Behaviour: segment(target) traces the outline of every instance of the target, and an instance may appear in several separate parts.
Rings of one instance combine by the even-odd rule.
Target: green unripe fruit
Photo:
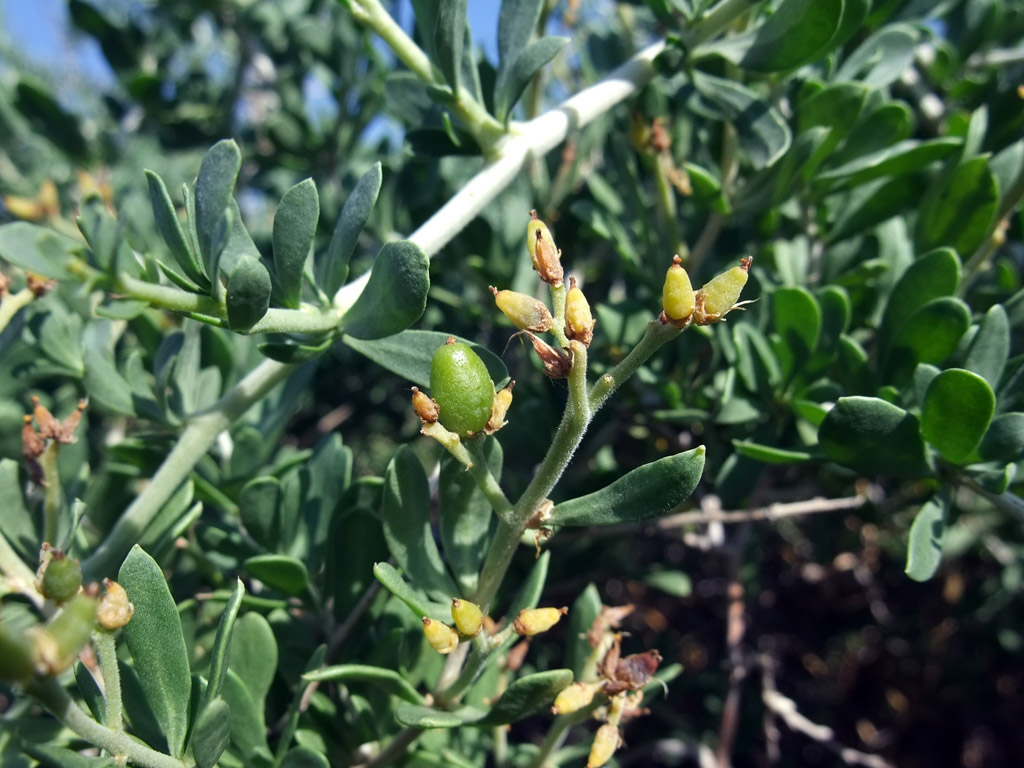
[[[467,345],[449,338],[449,342],[436,349],[432,359],[430,381],[431,395],[439,407],[439,422],[448,430],[462,436],[483,430],[491,416],[495,393],[493,384],[481,358]]]
[[[78,560],[69,557],[59,550],[55,550],[50,560],[45,565],[40,582],[40,590],[45,597],[59,604],[68,600],[78,593],[82,583],[82,570]]]
[[[743,258],[740,266],[734,267],[715,277],[701,288],[695,296],[694,322],[699,326],[717,322],[736,306],[740,295],[748,280],[751,258]]]

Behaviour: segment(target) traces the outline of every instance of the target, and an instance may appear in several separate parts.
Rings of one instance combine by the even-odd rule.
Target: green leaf
[[[498,119],[505,121],[529,84],[541,69],[551,61],[564,47],[569,42],[569,38],[562,37],[546,36],[531,43],[518,53],[499,84],[495,97],[495,114]]]
[[[62,747],[25,741],[20,743],[21,749],[27,754],[39,761],[42,765],[54,768],[117,768],[118,762],[111,758],[89,757]],[[10,759],[10,765],[19,767],[25,764],[15,758],[9,758],[5,751],[5,766]]]
[[[358,664],[341,664],[327,667],[306,673],[302,679],[309,681],[358,681],[370,683],[375,689],[382,690],[415,704],[423,704],[425,699],[400,673],[392,669]]]
[[[262,708],[257,705],[245,684],[236,673],[229,669],[225,678],[221,696],[228,703],[231,718],[230,729],[231,742],[241,754],[246,765],[254,765],[253,757],[259,754],[270,756],[266,738],[266,729]]]
[[[795,344],[802,348],[804,353],[809,353],[817,348],[822,322],[821,309],[812,294],[804,288],[780,288],[771,296],[775,330],[787,344]]]
[[[384,244],[379,251],[366,286],[351,308],[344,314],[342,328],[349,337],[364,340],[373,340],[393,335],[405,330],[421,316],[425,308],[429,282],[429,265],[427,257],[419,247],[410,241],[398,241]]]
[[[328,296],[332,296],[342,287],[348,276],[349,262],[359,237],[373,209],[381,188],[382,178],[381,164],[377,162],[362,176],[349,196],[340,214],[326,252],[316,265],[316,272],[319,284]]]
[[[829,162],[839,165],[852,161],[856,158],[876,152],[906,139],[912,134],[914,116],[909,107],[901,102],[887,102],[869,112],[863,113],[860,119],[847,136],[842,148],[831,157]]]
[[[85,369],[83,383],[88,394],[105,408],[126,415],[135,415],[134,401],[131,387],[118,370],[113,359],[113,343],[110,337],[114,331],[114,325],[109,321],[93,321],[87,325],[82,339]]]
[[[83,244],[45,228],[25,222],[15,222],[0,225],[0,257],[10,264],[50,279],[73,281],[78,279],[68,270],[69,264],[74,257],[80,257],[86,248]]]
[[[806,462],[813,459],[813,455],[809,452],[784,449],[756,443],[751,441],[734,439],[732,443],[737,452],[744,456],[764,463],[784,465]]]
[[[553,701],[556,695],[573,682],[573,672],[568,669],[557,669],[524,676],[512,682],[484,718],[476,724],[483,726],[506,725],[520,720]]]
[[[606,525],[627,522],[637,522],[662,516],[670,512],[691,495],[700,479],[704,467],[705,449],[703,445],[689,451],[660,459],[632,471],[599,491],[556,505],[551,513],[550,524],[556,526]]]
[[[161,730],[161,726],[147,699],[141,683],[135,669],[123,661],[118,661],[118,667],[121,679],[123,706],[124,714],[132,733],[160,752],[168,752],[167,741]]]
[[[197,768],[214,768],[230,741],[231,712],[228,703],[220,697],[213,699],[200,713],[196,721],[191,741]]]
[[[906,140],[852,160],[838,167],[823,171],[814,177],[813,186],[819,192],[857,186],[882,177],[903,175],[919,169],[951,154],[961,148],[962,140],[953,136],[929,141]]]
[[[326,571],[324,578],[325,596],[333,597],[335,617],[342,622],[358,603],[366,589],[371,585],[374,577],[374,564],[390,557],[380,521],[375,513],[380,504],[375,500],[362,508],[355,508],[343,515],[336,516],[331,524],[325,548]],[[359,488],[365,481],[356,480],[352,488]],[[374,509],[373,514],[368,510],[369,505]]]
[[[920,508],[910,528],[907,552],[906,574],[916,581],[923,582],[928,580],[934,575],[941,561],[942,543],[945,528],[946,504],[933,497]]]
[[[927,188],[928,181],[922,174],[908,173],[874,181],[855,187],[836,205],[838,215],[827,231],[826,242],[834,243],[855,235],[865,234],[872,228],[900,214],[907,209],[918,205]]]
[[[502,0],[499,15],[497,40],[499,55],[499,71],[497,81],[499,85],[518,54],[526,48],[534,31],[537,26],[544,0]]]
[[[680,571],[656,571],[647,575],[644,580],[648,586],[661,591],[673,597],[684,598],[691,596],[693,589],[692,580],[688,575]]]
[[[419,460],[406,446],[400,446],[387,468],[381,510],[381,517],[388,546],[399,566],[411,582],[438,599],[446,602],[460,593],[448,575],[436,545],[431,525],[430,492],[427,477]]]
[[[285,754],[280,764],[280,768],[330,768],[330,764],[325,756],[306,747],[299,746],[291,749]]]
[[[117,579],[135,607],[133,618],[121,631],[134,661],[138,678],[146,699],[167,739],[171,755],[179,758],[183,755],[191,688],[191,674],[185,642],[177,609],[161,570],[156,561],[137,545],[132,548],[121,567]]]
[[[886,367],[894,378],[899,378],[910,372],[917,363],[940,364],[951,355],[970,326],[970,310],[964,302],[954,297],[940,297],[923,306],[903,324],[892,340]]]
[[[996,304],[989,309],[981,323],[977,333],[970,343],[964,363],[965,368],[982,376],[995,389],[999,384],[1007,361],[1010,355],[1010,325],[1008,316],[1002,305]]]
[[[311,248],[319,219],[319,199],[314,181],[310,178],[295,185],[285,193],[275,213],[272,234],[275,274],[282,293],[282,302],[286,307],[297,308],[300,304],[304,267]]]
[[[929,472],[925,448],[920,432],[918,419],[912,414],[883,400],[871,397],[854,396],[840,398],[821,423],[818,433],[819,443],[828,457],[838,463],[867,474],[884,474],[900,476],[919,476]]]
[[[232,636],[229,667],[245,684],[256,703],[262,702],[268,694],[276,672],[278,663],[278,647],[273,631],[267,619],[255,612],[249,612],[240,617],[235,624],[235,630]]]
[[[210,283],[203,271],[202,263],[192,251],[163,180],[155,171],[145,170],[148,183],[152,207],[158,230],[175,260],[185,275],[200,288],[208,291]]]
[[[272,551],[282,545],[281,510],[281,484],[277,477],[266,475],[254,478],[243,487],[240,493],[238,503],[241,521],[250,535],[261,545]]]
[[[985,240],[991,230],[997,214],[1000,196],[998,181],[990,169],[987,156],[977,156],[960,164],[937,193],[926,198],[918,219],[915,237],[920,250],[946,244],[962,254],[969,254]]]
[[[1012,412],[996,416],[990,424],[978,448],[979,455],[986,461],[1013,462],[1020,460],[1024,451],[1024,413]]]
[[[792,135],[786,122],[774,107],[746,87],[734,81],[695,71],[693,75],[693,85],[705,106],[703,110],[706,114],[709,105],[723,119],[733,122],[739,136],[740,145],[755,170],[770,166],[786,153],[792,142]]]
[[[937,298],[954,295],[961,276],[960,261],[955,252],[947,248],[940,248],[922,255],[905,270],[894,286],[888,298],[882,322],[880,335],[883,340],[890,338],[913,314],[930,301]]]
[[[21,489],[22,485],[19,480],[18,463],[8,458],[1,458],[0,463],[0,507],[3,511],[4,519],[3,527],[0,533],[28,561],[37,556],[40,543],[40,538],[36,529],[35,518],[29,511],[25,505]]]
[[[438,485],[439,507],[439,525],[444,554],[464,594],[472,594],[477,587],[478,575],[487,551],[487,543],[494,518],[490,505],[472,476],[460,462],[446,453],[441,459],[440,476]],[[494,438],[485,440],[484,451],[492,474],[500,481],[503,458],[500,443]]]
[[[270,586],[291,595],[297,595],[303,592],[309,583],[309,575],[305,565],[301,560],[281,555],[268,554],[255,556],[247,559],[244,564],[246,572]]]
[[[386,563],[380,562],[373,566],[373,574],[383,586],[410,609],[418,617],[427,617],[446,622],[451,621],[450,603],[443,603],[433,602],[418,590],[414,590],[394,567]]]
[[[297,364],[317,358],[333,345],[334,339],[333,334],[328,334],[321,337],[312,335],[306,343],[292,339],[284,341],[263,343],[258,345],[259,352],[268,358],[287,364]],[[288,338],[283,336],[274,335],[278,338]]]
[[[221,140],[212,146],[204,156],[195,184],[195,226],[206,274],[213,284],[218,280],[216,264],[225,241],[224,232],[224,220],[230,205],[236,180],[241,164],[241,153],[234,140]]]
[[[572,671],[575,679],[582,679],[593,650],[586,636],[600,613],[602,605],[600,594],[594,583],[589,583],[573,603],[568,614],[569,626],[566,636],[567,640],[566,656],[567,660],[566,666]]]
[[[450,334],[432,331],[408,330],[398,334],[378,340],[368,341],[346,337],[346,344],[393,373],[424,389],[429,389],[431,363],[435,350],[445,343]],[[487,348],[456,336],[456,340],[467,344],[481,357],[496,388],[502,388],[509,380],[509,374],[502,360]]]
[[[106,723],[106,703],[104,694],[90,671],[82,662],[78,661],[74,666],[74,673],[77,686],[93,717],[100,723]]]
[[[857,81],[872,89],[884,88],[896,80],[913,63],[914,51],[919,34],[916,28],[906,24],[892,24],[883,27],[867,39],[848,57],[834,74],[833,79],[839,81]]]
[[[232,330],[243,331],[250,329],[265,315],[269,307],[272,285],[269,273],[262,262],[250,256],[243,256],[238,262],[227,283],[226,290],[226,306],[229,326]]]
[[[394,717],[400,724],[418,729],[455,728],[462,726],[479,718],[479,711],[471,710],[472,716],[468,719],[457,711],[445,711],[422,705],[412,704],[404,701],[398,703],[394,709]]]
[[[829,43],[839,29],[844,7],[844,0],[784,0],[764,23],[748,33],[724,38],[698,48],[693,55],[717,54],[747,70],[758,72],[776,72],[794,69],[824,56],[832,47]]]
[[[922,407],[921,425],[923,437],[949,461],[958,464],[964,463],[979,444],[987,429],[995,411],[995,396],[991,387],[983,378],[974,373],[961,369],[950,369],[941,372],[932,379],[928,387]]]
[[[235,588],[225,607],[220,619],[214,643],[210,653],[210,668],[208,678],[208,684],[203,697],[208,700],[216,699],[220,693],[228,666],[234,628],[242,600],[245,594],[245,588],[241,580],[236,578]]]
[[[434,41],[438,65],[455,94],[459,89],[459,80],[463,55],[463,48],[466,35],[466,17],[468,0],[439,0],[437,19],[434,35]]]

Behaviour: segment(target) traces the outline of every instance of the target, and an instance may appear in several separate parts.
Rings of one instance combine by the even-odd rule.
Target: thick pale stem
[[[483,451],[483,439],[469,439],[465,443],[467,449],[471,455],[473,460],[468,469],[482,492],[501,520],[508,519],[512,512],[513,508],[490,469]]]
[[[43,481],[45,485],[44,500],[44,541],[50,543],[54,546],[58,546],[57,539],[61,506],[62,494],[58,467],[59,443],[55,440],[50,440],[49,444],[39,458],[38,462],[43,474]]]
[[[100,546],[83,564],[83,570],[88,579],[95,580],[111,573],[171,496],[184,480],[222,432],[285,378],[296,366],[266,360],[252,371],[208,411],[194,418],[180,435],[174,447],[148,485],[122,515]]]
[[[40,678],[26,686],[26,691],[37,699],[69,729],[96,746],[105,750],[115,757],[123,757],[130,764],[147,768],[184,768],[186,763],[154,750],[131,738],[123,732],[118,732],[98,723],[77,706],[55,678]]]

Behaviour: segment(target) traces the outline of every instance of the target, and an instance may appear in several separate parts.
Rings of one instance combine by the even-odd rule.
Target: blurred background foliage
[[[517,386],[509,425],[500,435],[510,496],[523,490],[566,400],[564,385],[548,380],[493,307],[488,285],[532,292],[532,271],[522,243],[531,207],[552,224],[567,270],[578,277],[599,318],[590,363],[598,374],[623,355],[658,308],[662,278],[674,252],[686,257],[695,286],[751,253],[755,266],[744,296],[760,300],[722,324],[686,333],[652,360],[595,423],[558,492],[569,498],[601,487],[632,468],[701,443],[708,445],[708,468],[695,500],[698,510],[753,510],[820,497],[851,500],[848,509],[763,522],[677,524],[560,534],[554,538],[546,601],[570,604],[592,582],[605,603],[637,603],[628,626],[637,649],[654,648],[686,670],[629,734],[621,765],[683,764],[693,743],[718,744],[731,717],[734,765],[759,766],[778,747],[782,765],[838,765],[837,754],[801,734],[764,727],[761,670],[814,721],[834,728],[835,739],[904,766],[1009,766],[1023,763],[1024,548],[1018,504],[990,501],[1020,494],[1021,424],[1009,418],[1009,448],[950,462],[939,443],[925,449],[932,470],[902,470],[917,454],[902,444],[865,467],[867,451],[845,457],[848,435],[818,432],[829,406],[842,396],[869,396],[918,414],[937,369],[966,368],[989,382],[998,416],[1019,416],[1024,366],[1024,262],[1019,207],[1024,156],[1024,5],[998,0],[847,0],[839,36],[822,57],[783,37],[768,51],[718,42],[691,53],[676,34],[697,0],[550,4],[542,21],[572,44],[529,89],[514,117],[527,120],[597,79],[658,36],[670,35],[655,78],[640,94],[573,134],[563,148],[537,161],[432,261],[430,295],[420,328],[456,333],[501,353]],[[69,1],[73,38],[96,41],[111,74],[101,87],[27,61],[16,40],[5,40],[0,55],[0,222],[28,219],[74,235],[73,215],[90,192],[115,211],[121,235],[139,253],[161,248],[142,168],[156,170],[172,192],[193,178],[209,145],[232,136],[243,152],[236,197],[257,247],[268,253],[275,200],[302,178],[315,179],[322,215],[315,248],[325,248],[344,200],[372,162],[384,163],[383,188],[353,260],[353,275],[365,271],[381,242],[411,233],[484,164],[471,145],[455,146],[441,104],[397,68],[393,54],[332,0]],[[148,310],[129,319],[97,320],[89,293],[62,284],[0,336],[0,457],[19,458],[21,421],[35,393],[62,415],[91,387],[82,350],[98,350],[131,384],[158,365],[161,340],[181,328],[190,359],[177,371],[165,411],[130,414],[94,394],[82,440],[61,455],[68,497],[86,494],[91,536],[99,536],[167,452],[179,417],[211,401],[259,358],[253,340]],[[227,522],[251,477],[272,474],[290,488],[313,449],[329,455],[324,436],[338,431],[352,455],[352,508],[372,508],[373,482],[403,442],[433,465],[439,449],[417,439],[406,382],[337,344],[233,432],[234,452],[200,462],[188,492],[213,510],[191,543],[203,556],[165,551],[177,600],[220,584],[245,549]],[[909,530],[919,507],[940,498],[947,525],[938,574],[921,584],[904,575]],[[282,659],[275,694],[304,666],[310,647],[299,625],[275,623]],[[735,584],[748,614],[741,652],[723,642]],[[373,539],[361,558],[332,564],[364,588],[383,543]],[[332,739],[333,702],[317,698],[309,715],[315,738]],[[372,662],[394,650],[355,638],[346,654]],[[342,759],[367,734],[344,730],[325,749]],[[536,668],[559,665],[556,637],[537,646]],[[945,247],[955,250],[952,279],[942,255],[914,273],[920,257]],[[476,61],[480,82],[494,83],[497,62],[482,55]],[[539,738],[538,723],[516,724],[514,741]],[[396,3],[395,13],[421,41],[410,7]],[[281,717],[287,696],[270,695],[267,721]],[[365,710],[345,716],[370,731]],[[473,28],[478,43],[495,32]]]

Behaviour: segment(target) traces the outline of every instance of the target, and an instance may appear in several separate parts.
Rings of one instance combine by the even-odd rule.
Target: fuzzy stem
[[[105,717],[105,725],[120,734],[124,732],[121,683],[117,659],[115,637],[112,631],[100,629],[93,633],[93,641],[95,646],[104,685]]]
[[[94,580],[110,574],[141,534],[211,446],[217,437],[297,367],[265,359],[209,410],[193,418],[179,437],[174,447],[147,486],[125,511],[102,543],[83,564],[83,570],[88,579]]]
[[[123,732],[118,732],[100,724],[84,712],[71,698],[54,677],[36,679],[26,686],[26,691],[37,699],[69,729],[91,743],[107,751],[116,758],[123,756],[128,763],[146,768],[183,768],[187,763],[156,751],[133,739]]]
[[[0,333],[4,330],[19,311],[29,305],[36,297],[35,293],[29,288],[24,288],[17,293],[4,296],[0,303]]]
[[[58,547],[57,540],[62,494],[58,467],[59,443],[55,440],[50,440],[48,445],[38,460],[39,465],[43,472],[44,492],[44,530],[43,541]]]
[[[569,342],[564,332],[565,322],[565,308],[567,292],[564,283],[558,286],[550,285],[550,291],[553,314],[553,325],[550,332],[555,336],[559,346],[564,348],[569,346]]]
[[[464,444],[473,459],[468,468],[478,486],[501,520],[508,519],[512,513],[513,507],[501,488],[497,480],[492,473],[483,452],[483,440],[475,439],[467,439]]]

